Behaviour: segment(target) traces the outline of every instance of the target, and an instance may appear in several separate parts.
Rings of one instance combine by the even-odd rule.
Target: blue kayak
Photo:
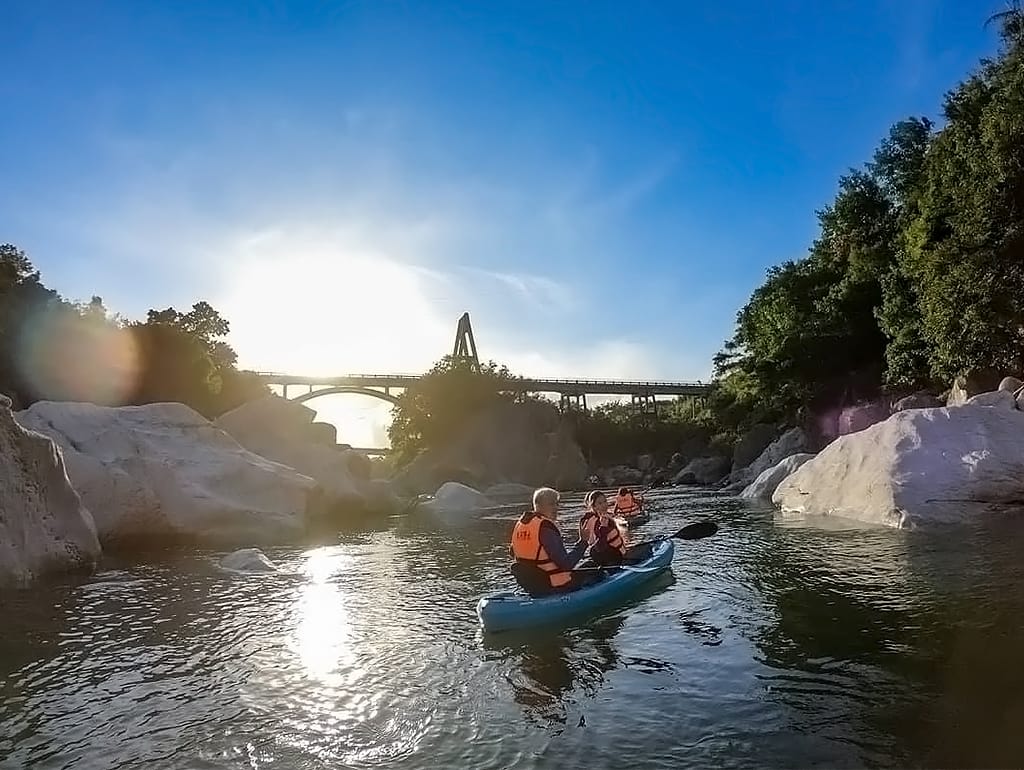
[[[504,592],[487,595],[480,599],[477,605],[477,614],[485,631],[498,632],[557,622],[575,614],[594,611],[627,599],[640,587],[668,569],[674,553],[674,544],[670,538],[654,542],[651,558],[623,568],[611,568],[599,583],[570,592],[537,598],[533,598],[522,592]]]

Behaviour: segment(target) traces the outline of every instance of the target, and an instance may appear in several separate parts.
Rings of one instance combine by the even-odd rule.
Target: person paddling
[[[594,563],[600,566],[605,566],[621,564],[627,552],[624,534],[617,522],[608,514],[609,502],[603,492],[596,490],[588,493],[584,499],[585,512],[580,521],[580,538],[588,543],[590,547],[589,556]]]
[[[620,487],[616,496],[614,506],[614,514],[626,518],[637,515],[642,512],[643,502],[642,497],[638,500],[634,495],[631,489],[627,487]]]
[[[592,572],[572,572],[583,556],[589,543],[581,539],[567,553],[561,534],[556,525],[560,496],[556,490],[545,487],[536,490],[533,495],[533,510],[525,512],[514,526],[509,550],[514,562],[511,567],[512,573],[521,587],[532,596],[538,596],[575,590],[593,582],[598,576]]]

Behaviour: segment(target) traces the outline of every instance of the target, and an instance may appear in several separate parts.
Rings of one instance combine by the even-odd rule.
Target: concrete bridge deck
[[[653,395],[701,397],[707,395],[710,387],[708,383],[650,380],[610,380],[522,377],[510,381],[508,389],[520,392],[555,393],[566,395]],[[334,376],[308,376],[270,372],[256,372],[266,384],[284,386],[296,385],[309,387],[405,389],[420,379],[422,375],[410,374],[357,374]]]

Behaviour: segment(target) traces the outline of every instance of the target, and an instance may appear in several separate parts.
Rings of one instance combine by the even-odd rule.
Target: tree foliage
[[[482,412],[500,403],[513,401],[516,397],[515,376],[504,366],[491,361],[476,370],[464,359],[445,356],[432,367],[425,375],[398,397],[398,402],[392,410],[392,422],[389,428],[389,436],[396,461],[400,463],[409,461],[424,449],[442,446],[452,441],[471,420]]]
[[[659,404],[658,418],[638,412],[628,403],[614,402],[601,405],[585,414],[575,414],[577,441],[593,466],[632,462],[641,454],[653,454],[661,464],[666,463],[672,454],[687,446],[704,447],[711,438],[712,429],[701,423],[702,409],[698,409],[696,403],[686,397]]]
[[[398,398],[389,432],[394,461],[400,465],[409,461],[424,449],[442,447],[453,442],[478,415],[498,405],[518,399],[540,401],[538,395],[521,392],[518,380],[505,366],[490,361],[477,372],[465,361],[446,356],[413,386]],[[711,430],[700,422],[701,413],[689,399],[678,399],[661,405],[658,419],[639,414],[629,405],[615,402],[600,406],[585,413],[575,411],[570,417],[576,438],[584,452],[594,464],[611,464],[626,461],[643,453],[653,453],[663,461],[688,442],[706,445]]]
[[[200,300],[185,314],[171,308],[149,311],[145,321],[129,321],[109,313],[101,298],[94,295],[88,303],[70,303],[42,284],[40,275],[24,252],[11,244],[0,245],[0,390],[12,396],[24,407],[41,398],[70,398],[74,393],[60,387],[60,368],[70,369],[70,361],[62,360],[63,354],[80,351],[95,341],[97,336],[117,330],[131,337],[132,380],[118,403],[141,404],[163,401],[184,402],[207,416],[214,416],[270,391],[252,374],[236,369],[237,355],[224,340],[230,324],[209,304]],[[50,330],[46,356],[25,343],[41,336],[40,329]],[[93,361],[90,368],[94,370],[105,365],[105,361]]]
[[[868,163],[840,178],[836,199],[818,214],[820,233],[804,258],[774,266],[737,316],[736,332],[716,359],[717,386],[710,402],[718,420],[736,426],[774,415],[792,418],[798,410],[875,395],[884,388],[909,389],[944,381],[974,368],[1024,374],[1024,58],[1021,47],[1022,16],[1018,5],[993,18],[1002,25],[1004,46],[995,60],[982,62],[978,70],[947,95],[940,131],[927,118],[911,117],[893,126]]]

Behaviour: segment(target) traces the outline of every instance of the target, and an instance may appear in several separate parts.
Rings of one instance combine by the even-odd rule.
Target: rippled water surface
[[[505,552],[511,520],[499,517],[443,528],[424,519],[395,519],[377,531],[346,535],[326,547],[269,549],[281,573],[236,575],[217,568],[218,552],[175,551],[109,559],[95,576],[0,594],[0,766],[43,768],[439,768],[981,766],[1024,766],[1024,530],[1017,524],[934,533],[781,524],[769,512],[712,494],[657,492],[655,520],[644,529],[652,536],[705,516],[720,521],[720,534],[700,542],[678,542],[672,571],[631,604],[568,628],[486,638],[478,628],[474,605],[480,594],[507,586]]]

